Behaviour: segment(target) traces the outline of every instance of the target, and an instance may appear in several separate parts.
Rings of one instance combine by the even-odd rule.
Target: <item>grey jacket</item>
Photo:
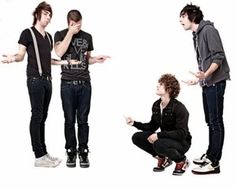
[[[230,70],[225,54],[220,36],[217,30],[214,26],[212,22],[202,20],[200,23],[198,28],[196,32],[193,32],[193,35],[194,47],[196,51],[199,70],[205,72],[209,68],[212,63],[215,63],[219,65],[218,69],[211,75],[201,82],[200,83],[201,86],[206,86],[204,85],[210,86],[220,81],[230,79],[230,73],[229,75]]]

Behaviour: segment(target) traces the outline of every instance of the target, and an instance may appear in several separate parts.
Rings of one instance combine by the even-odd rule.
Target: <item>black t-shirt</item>
[[[41,33],[37,31],[36,27],[31,27],[35,35],[37,41],[42,70],[42,76],[51,76],[51,51],[53,46],[52,45],[52,38],[50,34],[48,33],[50,40],[50,42],[46,34],[43,38]],[[27,73],[27,77],[29,78],[36,77],[40,77],[37,63],[35,50],[34,48],[33,39],[29,29],[25,29],[21,34],[18,43],[23,45],[27,48],[26,49],[28,56]]]
[[[61,66],[62,70],[62,80],[79,80],[90,81],[90,76],[88,68],[88,64],[87,53],[93,50],[93,46],[92,37],[90,34],[80,30],[78,33],[73,36],[70,44],[67,50],[61,59],[64,60],[77,60],[81,62],[80,64],[72,65],[63,65]],[[58,31],[56,32],[54,38],[55,43],[59,41],[63,41],[68,31],[68,29],[64,29],[66,30]]]

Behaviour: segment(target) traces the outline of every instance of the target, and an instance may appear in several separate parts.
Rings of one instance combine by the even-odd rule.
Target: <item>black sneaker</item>
[[[67,157],[66,166],[69,167],[76,167],[76,156],[77,158],[76,154],[76,150],[74,149],[68,149],[67,152]]]
[[[157,167],[154,167],[153,170],[155,172],[159,172],[164,171],[166,167],[170,166],[172,163],[172,162],[168,157],[160,158],[159,156],[158,161]]]
[[[83,150],[79,150],[78,156],[79,154],[80,167],[83,168],[88,168],[90,165],[88,157],[88,154],[89,150],[87,149],[81,149]]]

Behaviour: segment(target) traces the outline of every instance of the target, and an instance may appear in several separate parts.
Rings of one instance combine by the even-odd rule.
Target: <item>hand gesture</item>
[[[181,81],[189,86],[194,85],[195,85],[200,81],[197,79],[193,79],[191,80],[185,80],[187,81],[183,80]]]
[[[68,28],[68,32],[69,32],[73,35],[78,33],[79,32],[81,28],[81,24],[75,24],[71,23]]]
[[[95,56],[94,59],[96,63],[102,63],[107,59],[112,57],[105,55],[98,55],[100,56]]]
[[[158,141],[158,138],[157,133],[154,133],[147,138],[147,139],[149,142],[149,143],[153,144],[157,139]]]
[[[195,72],[197,73],[190,71],[188,71],[192,74],[197,78],[201,80],[205,79],[206,77],[205,73],[203,71]]]
[[[134,120],[130,117],[128,117],[124,116],[125,120],[127,125],[133,126],[134,122]]]
[[[8,55],[10,54],[6,55],[5,54],[1,56],[5,57],[4,58],[4,59],[0,61],[3,63],[11,63],[15,61],[15,56],[13,55]]]

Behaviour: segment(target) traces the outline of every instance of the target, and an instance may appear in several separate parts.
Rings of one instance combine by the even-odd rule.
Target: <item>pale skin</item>
[[[168,104],[170,100],[170,98],[169,94],[165,89],[165,88],[164,84],[162,84],[158,83],[157,85],[157,89],[156,94],[161,97],[161,108],[164,109]],[[153,144],[154,142],[158,140],[157,132],[152,134],[146,139],[150,142],[149,143]],[[134,122],[133,118],[128,116],[124,116],[125,120],[127,125],[132,126],[133,126]]]
[[[193,72],[191,71],[189,72],[195,76],[195,79],[183,81],[185,83],[188,85],[194,85],[198,84],[200,80],[203,80],[210,76],[210,75],[218,69],[219,65],[213,62],[209,68],[204,72],[203,71]],[[185,31],[186,30],[190,30],[194,32],[196,32],[199,26],[200,25],[193,22],[192,22],[188,19],[188,15],[186,14],[180,16],[179,20]]]
[[[73,35],[77,34],[81,29],[82,24],[82,20],[76,22],[72,20],[70,20],[68,26],[68,31],[63,41],[60,41],[55,44],[55,51],[57,55],[61,58],[64,55],[68,48],[71,42]],[[91,52],[86,52],[87,57],[89,64],[102,63],[107,59],[111,57],[110,56],[104,55],[100,55],[92,57],[91,54]],[[78,63],[82,63],[76,60],[71,60],[75,63],[79,62]]]
[[[3,60],[0,61],[3,63],[8,63],[19,62],[23,61],[26,53],[26,47],[24,45],[20,44],[19,43],[18,51],[17,53],[13,55],[9,54],[3,54]],[[41,17],[40,21],[39,19],[38,19],[35,25],[35,28],[44,36],[46,35],[45,30],[46,26],[50,23],[51,17],[51,13],[48,11],[42,10]]]
[[[23,61],[26,53],[26,48],[24,45],[20,44],[19,43],[18,51],[17,53],[13,55],[9,54],[3,54],[3,60],[0,61],[3,63],[7,63],[7,64],[15,62],[19,62]],[[38,19],[35,25],[35,27],[45,38],[46,32],[45,34],[45,29],[50,22],[51,20],[51,13],[48,11],[42,10],[41,17],[40,21],[39,19]],[[51,64],[56,65],[62,65],[70,63],[71,64],[76,64],[81,63],[78,61],[70,60],[70,62],[63,60],[58,60],[52,59],[51,62]]]

